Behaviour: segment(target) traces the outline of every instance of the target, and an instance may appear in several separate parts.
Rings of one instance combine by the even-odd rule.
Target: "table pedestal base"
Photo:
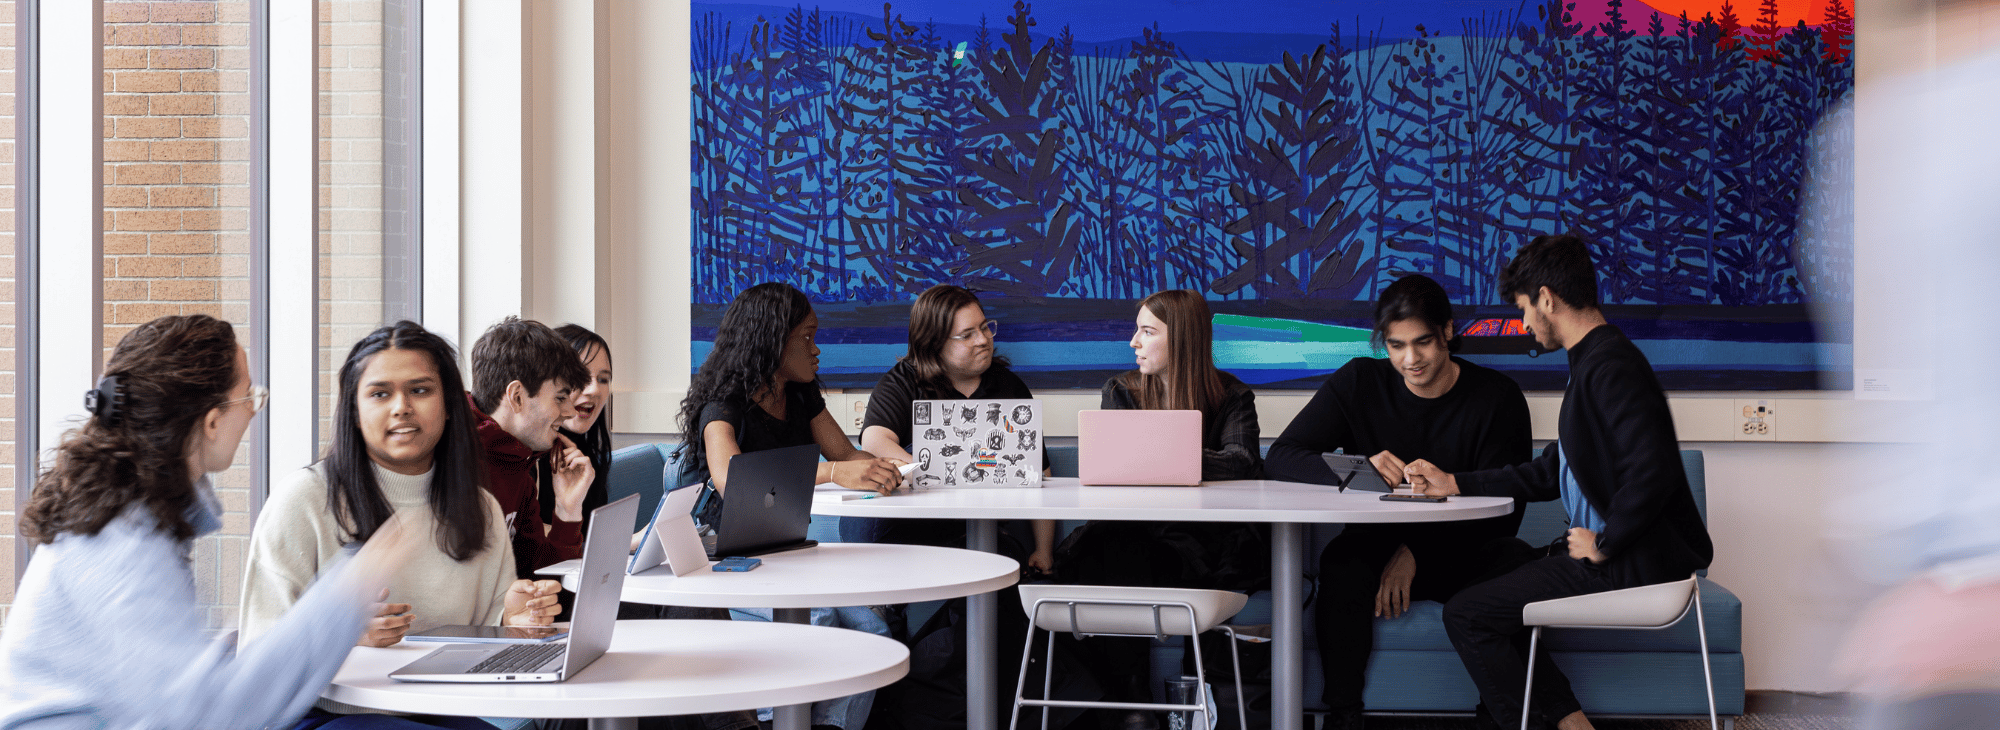
[[[1277,730],[1301,730],[1303,723],[1303,645],[1303,548],[1301,523],[1280,523],[1271,524],[1273,622],[1272,626],[1273,646],[1272,729]]]
[[[588,720],[588,730],[637,730],[638,725],[637,718],[593,718]]]
[[[809,730],[811,723],[812,704],[773,707],[773,730]],[[800,608],[773,608],[773,622],[803,624],[810,623],[810,609]],[[590,730],[599,730],[595,726]],[[636,730],[622,728],[618,730]]]

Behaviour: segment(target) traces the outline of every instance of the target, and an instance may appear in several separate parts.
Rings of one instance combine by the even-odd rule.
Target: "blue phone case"
[[[746,572],[755,568],[762,563],[761,558],[730,557],[717,562],[710,568],[716,572]]]

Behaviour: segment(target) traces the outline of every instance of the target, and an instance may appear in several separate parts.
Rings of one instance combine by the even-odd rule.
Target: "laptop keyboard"
[[[549,643],[523,644],[511,646],[491,656],[468,670],[467,674],[496,674],[514,672],[526,672],[537,668],[559,654],[567,648],[567,643],[550,642]]]

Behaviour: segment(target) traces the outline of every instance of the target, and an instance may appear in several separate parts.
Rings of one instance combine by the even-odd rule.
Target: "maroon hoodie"
[[[487,488],[500,504],[511,533],[518,578],[535,579],[534,570],[563,561],[582,557],[582,523],[555,520],[545,534],[538,495],[537,470],[547,469],[547,452],[532,451],[482,410],[468,393],[466,397],[476,419],[487,471]]]

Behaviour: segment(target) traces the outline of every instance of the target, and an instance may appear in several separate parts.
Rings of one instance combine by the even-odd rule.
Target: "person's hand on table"
[[[1444,471],[1426,460],[1418,460],[1404,465],[1403,476],[1413,485],[1415,494],[1429,496],[1452,496],[1460,494],[1455,476]]]
[[[403,603],[386,603],[390,591],[384,587],[380,592],[376,603],[370,604],[370,618],[365,627],[365,631],[357,642],[358,646],[385,647],[401,642],[414,620],[410,605]]]
[[[1597,534],[1593,531],[1586,528],[1573,527],[1568,530],[1566,535],[1568,551],[1571,558],[1585,560],[1589,562],[1601,564],[1605,558],[1598,549]]]
[[[1385,450],[1369,458],[1370,462],[1385,481],[1391,488],[1407,480],[1404,471],[1406,465],[1404,461],[1394,455],[1389,451]]]
[[[861,491],[873,491],[883,496],[891,494],[901,483],[900,467],[908,462],[886,458],[874,458],[858,460],[834,462],[832,466],[833,482],[841,487]]]
[[[1375,616],[1394,618],[1409,610],[1410,589],[1413,582],[1415,567],[1414,555],[1406,544],[1399,546],[1384,568],[1375,601]]]
[[[522,579],[514,582],[506,592],[502,624],[508,626],[549,626],[562,610],[557,597],[561,589],[557,580],[543,580],[533,581]]]

